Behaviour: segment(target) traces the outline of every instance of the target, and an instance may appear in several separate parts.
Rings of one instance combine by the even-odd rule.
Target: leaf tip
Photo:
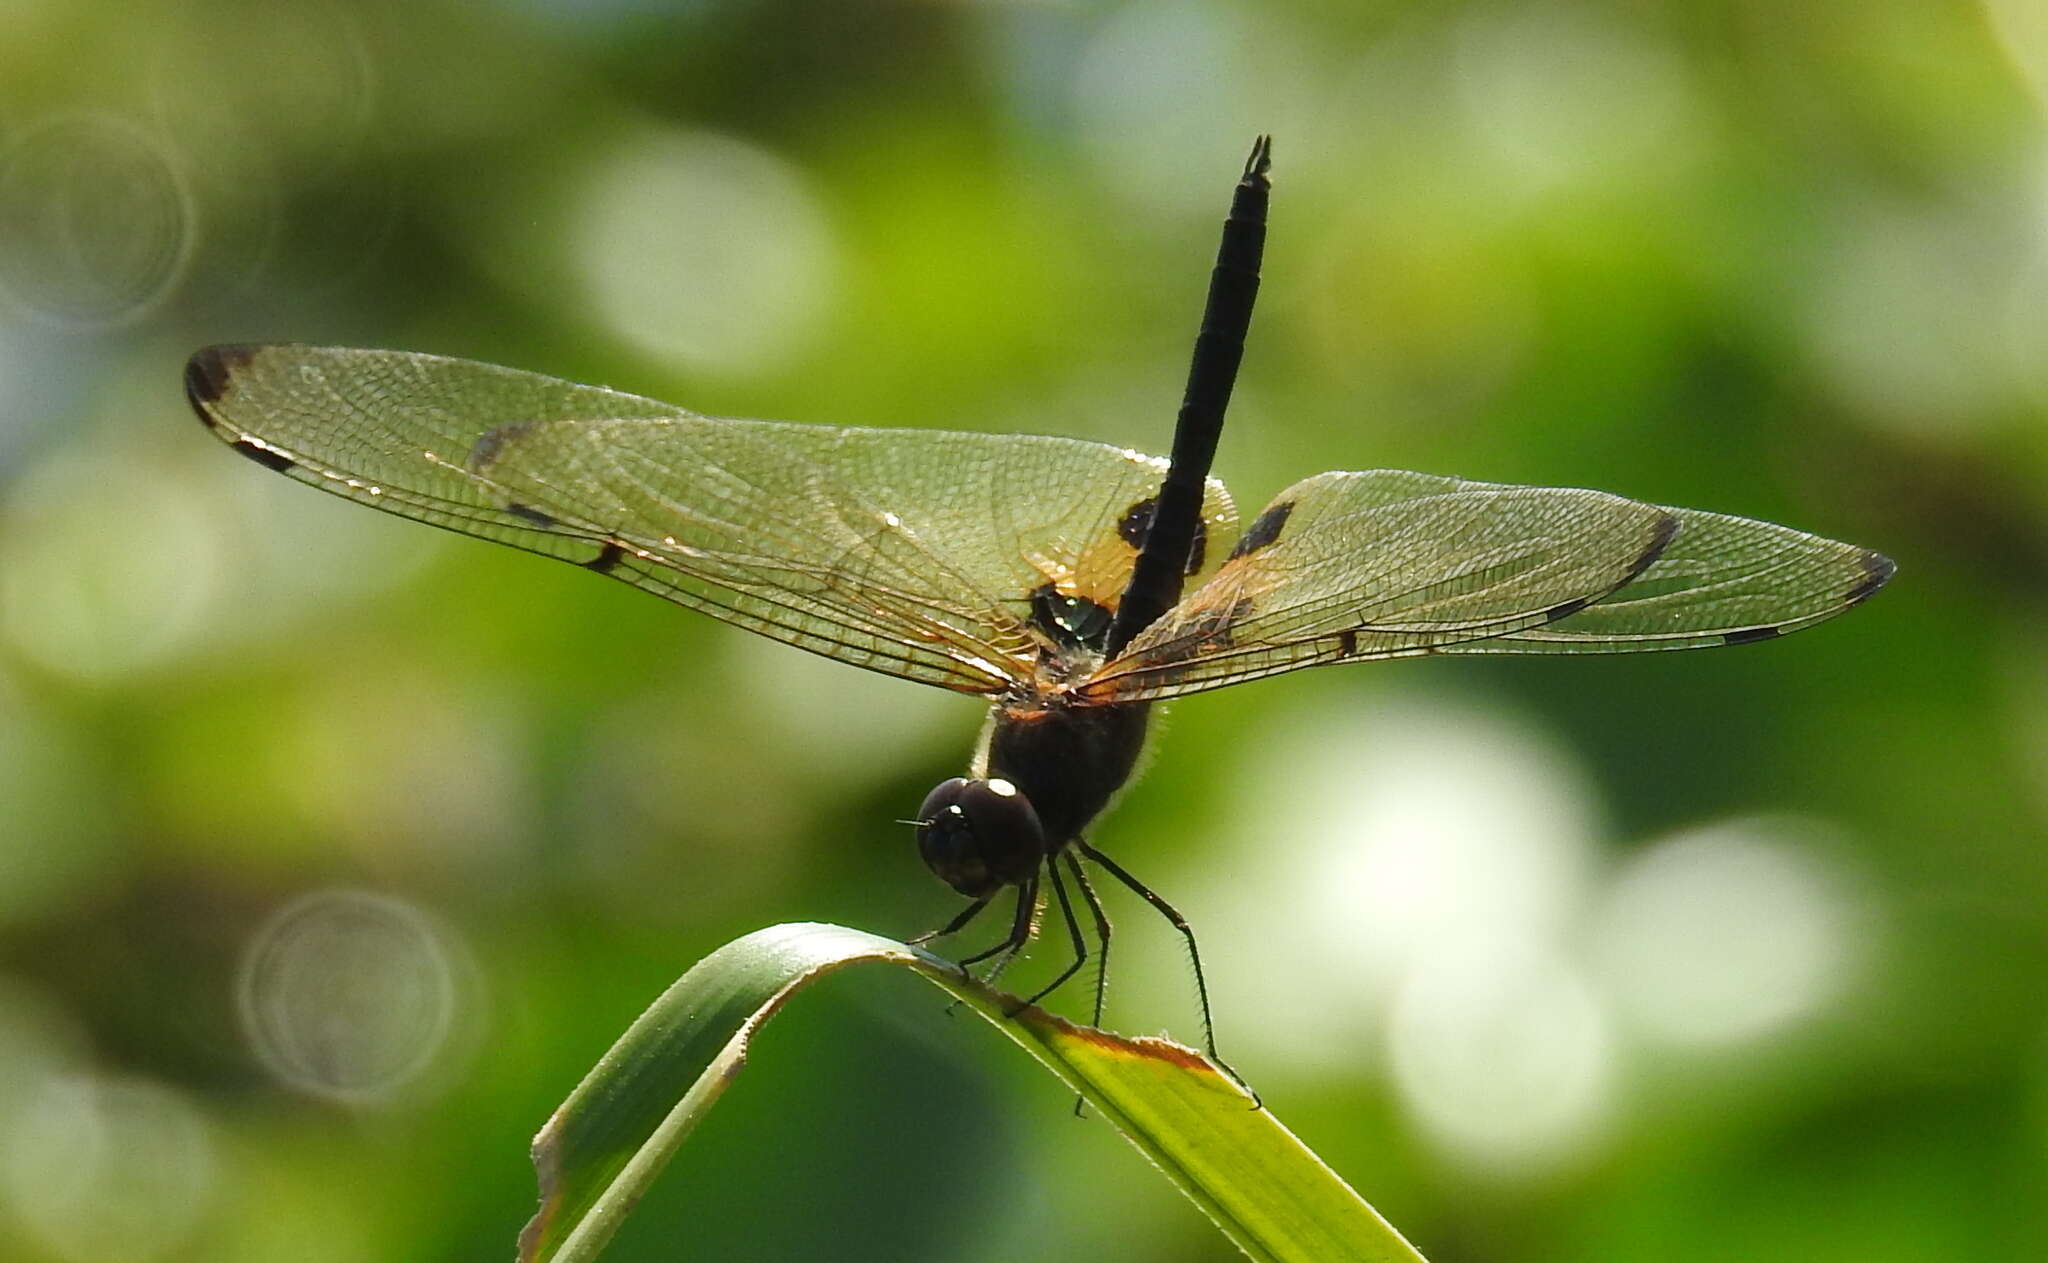
[[[538,1209],[519,1233],[517,1263],[530,1263],[539,1257],[540,1244],[553,1221],[561,1203],[560,1186],[562,1162],[560,1128],[561,1113],[559,1109],[535,1136],[530,1151],[541,1197]]]

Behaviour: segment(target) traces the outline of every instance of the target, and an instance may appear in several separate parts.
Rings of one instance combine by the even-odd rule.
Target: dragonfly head
[[[917,816],[917,837],[920,854],[933,873],[968,898],[985,898],[1007,885],[1020,885],[1036,874],[1046,852],[1045,836],[1035,809],[1020,789],[1007,780],[956,778],[945,780],[928,795]]]

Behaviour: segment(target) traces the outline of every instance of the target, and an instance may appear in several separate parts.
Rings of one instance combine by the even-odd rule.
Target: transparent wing
[[[1086,701],[1107,702],[1173,697],[1311,665],[1413,655],[1562,622],[1644,573],[1671,542],[1679,523],[1662,509],[1594,491],[1480,484],[1395,471],[1324,473],[1288,488],[1250,524],[1215,575],[1075,689]]]
[[[1880,553],[1770,523],[1695,510],[1667,509],[1681,524],[1676,539],[1645,572],[1608,597],[1567,618],[1486,641],[1444,646],[1449,653],[1613,653],[1710,647],[1771,639],[1831,618],[1873,595],[1894,574],[1894,563]]]
[[[1677,534],[1642,573],[1609,595],[1564,618],[1486,639],[1440,645],[1436,653],[1612,653],[1711,647],[1770,639],[1829,619],[1873,595],[1893,575],[1895,563],[1877,552],[1771,523],[1722,514],[1660,506],[1679,523]],[[1418,473],[1379,471],[1363,494],[1388,501],[1462,491],[1511,491],[1517,487]]]
[[[210,429],[247,456],[311,485],[399,515],[583,565],[759,634],[868,669],[969,693],[996,693],[1024,679],[1046,646],[1029,597],[1048,583],[1069,597],[1121,591],[1166,462],[1092,442],[1032,436],[846,428],[707,418],[661,402],[479,363],[402,352],[282,346],[210,348],[187,365],[187,394]],[[1210,486],[1211,530],[1227,534],[1235,521],[1220,484]]]
[[[1084,688],[1118,696],[1165,697],[1305,665],[1422,653],[1606,653],[1706,647],[1766,640],[1817,623],[1867,599],[1891,577],[1894,563],[1876,552],[1768,523],[1699,511],[1639,505],[1597,493],[1526,488],[1399,471],[1321,474],[1285,492],[1251,524],[1214,580],[1133,643],[1124,660],[1106,665]],[[1470,575],[1500,573],[1485,551],[1504,545],[1516,559],[1501,582],[1473,586]],[[1630,562],[1632,521],[1659,514],[1650,545]],[[1356,610],[1358,626],[1340,627],[1339,612]],[[1296,595],[1303,582],[1324,595]],[[1474,532],[1470,511],[1489,521]],[[1400,617],[1387,617],[1390,592]]]

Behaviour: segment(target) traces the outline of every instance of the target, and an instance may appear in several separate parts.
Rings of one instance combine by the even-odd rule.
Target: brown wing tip
[[[224,427],[214,413],[214,407],[228,392],[236,374],[248,365],[260,347],[240,345],[223,345],[202,349],[188,360],[184,376],[188,399],[201,422],[235,450],[270,469],[281,472],[291,470],[297,463],[293,458],[261,441],[232,428]]]
[[[1860,557],[1865,577],[1845,595],[1845,604],[1854,605],[1867,599],[1886,584],[1896,572],[1896,563],[1885,555],[1865,549]]]
[[[208,408],[224,396],[234,375],[253,359],[256,348],[244,345],[222,345],[202,349],[192,356],[185,367],[184,380],[187,397],[202,421],[211,426],[213,421]]]

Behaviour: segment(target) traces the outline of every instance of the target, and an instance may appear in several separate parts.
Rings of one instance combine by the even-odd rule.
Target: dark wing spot
[[[1774,626],[1763,626],[1724,633],[1723,640],[1725,644],[1736,645],[1759,642],[1775,638],[1782,634],[1781,628]]]
[[[1888,582],[1895,572],[1896,564],[1889,558],[1873,551],[1865,550],[1861,557],[1865,572],[1865,578],[1845,595],[1845,603],[1852,605],[1865,600]]]
[[[496,461],[503,447],[521,436],[533,426],[532,422],[521,422],[496,427],[484,433],[473,446],[468,457],[467,466],[473,472],[481,472]]]
[[[1117,529],[1120,537],[1135,550],[1142,550],[1157,511],[1157,497],[1149,497],[1130,506],[1119,520]],[[1198,515],[1184,573],[1191,576],[1201,570],[1206,555],[1207,523]]]
[[[1031,614],[1028,622],[1062,649],[1084,648],[1097,652],[1103,649],[1114,618],[1113,613],[1106,607],[1086,598],[1061,594],[1052,583],[1045,583],[1030,593]]]
[[[1663,514],[1652,533],[1652,538],[1631,567],[1630,579],[1640,576],[1664,552],[1679,533],[1682,524],[1675,515]]]
[[[1149,497],[1130,506],[1119,520],[1117,528],[1120,537],[1134,549],[1141,549],[1151,526],[1157,506],[1157,497]]]
[[[284,454],[249,440],[236,440],[231,445],[234,450],[262,465],[277,472],[284,472],[294,467],[297,462]]]
[[[509,513],[541,528],[552,528],[557,525],[557,520],[547,513],[523,504],[510,503],[505,507]]]
[[[1229,555],[1229,559],[1234,560],[1269,546],[1277,539],[1293,510],[1295,501],[1282,501],[1269,507],[1260,514],[1238,540]]]
[[[1593,603],[1592,598],[1577,598],[1559,604],[1545,611],[1544,618],[1545,622],[1554,622],[1570,616],[1582,610]]]
[[[1339,640],[1340,655],[1344,657],[1353,656],[1357,651],[1357,634],[1355,630],[1348,629],[1340,633]]]
[[[185,386],[188,398],[203,420],[211,426],[212,420],[206,411],[206,406],[218,401],[226,392],[233,374],[253,358],[255,347],[236,345],[224,345],[202,349],[189,359],[185,369]]]
[[[581,563],[584,567],[600,573],[610,573],[624,558],[624,549],[615,542],[606,542],[598,556],[587,562]]]

